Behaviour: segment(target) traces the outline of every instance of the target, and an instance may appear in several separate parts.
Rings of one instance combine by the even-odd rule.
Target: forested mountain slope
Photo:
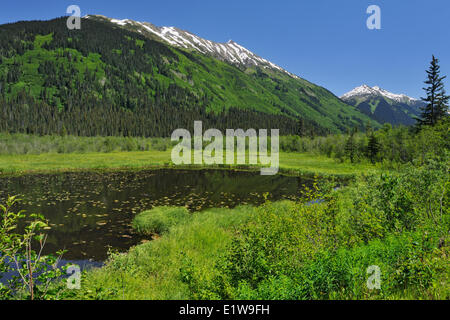
[[[81,30],[67,30],[65,17],[48,21],[19,22],[0,26],[0,131],[33,133],[40,134],[63,133],[88,136],[97,135],[168,136],[176,128],[191,128],[194,120],[204,120],[207,126],[218,128],[280,128],[282,133],[321,134],[345,130],[349,127],[362,127],[371,119],[344,103],[327,90],[283,72],[257,67],[241,68],[212,57],[166,44],[109,22],[83,18]]]

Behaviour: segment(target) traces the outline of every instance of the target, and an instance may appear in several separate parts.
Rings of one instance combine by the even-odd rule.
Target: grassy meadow
[[[115,169],[130,169],[168,167],[173,168],[181,168],[187,166],[175,166],[172,164],[170,151],[154,151],[130,152],[95,153],[77,154],[42,154],[36,155],[32,154],[20,155],[0,155],[0,174],[9,174],[46,173],[80,170]],[[280,152],[280,171],[285,173],[298,174],[327,176],[331,175],[344,176],[351,176],[373,170],[377,170],[375,166],[367,163],[354,164],[346,163],[341,163],[335,160],[320,155]],[[244,166],[238,166],[243,169],[251,167],[256,170],[255,166]],[[201,168],[202,166],[191,165],[192,168]],[[212,167],[218,167],[216,166],[206,166],[203,168]],[[225,168],[230,168],[230,166],[222,166]]]

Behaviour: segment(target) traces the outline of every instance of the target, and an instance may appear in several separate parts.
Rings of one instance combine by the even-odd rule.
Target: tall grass
[[[89,299],[191,299],[189,287],[184,282],[183,276],[180,272],[180,267],[187,264],[192,266],[206,278],[213,278],[216,271],[213,266],[219,255],[230,244],[234,229],[249,220],[255,209],[250,206],[242,206],[232,210],[228,209],[212,209],[195,214],[184,223],[170,227],[170,231],[161,238],[145,243],[133,248],[126,254],[113,254],[106,267],[92,271],[87,273],[82,282],[81,289],[74,298]]]
[[[188,210],[184,207],[169,207],[165,206],[163,207],[156,207],[151,210],[145,211],[137,215],[133,220],[132,225],[134,229],[138,232],[142,234],[150,235],[155,234],[161,235],[169,231],[170,228],[178,224],[185,222],[185,220],[189,218],[190,214]]]

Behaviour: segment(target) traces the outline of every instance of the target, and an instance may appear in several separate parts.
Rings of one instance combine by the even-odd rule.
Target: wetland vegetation
[[[146,151],[115,149],[106,151],[97,148],[104,145],[105,138],[55,137],[33,137],[35,152],[3,153],[0,157],[0,198],[16,193],[22,200],[13,208],[41,214],[48,225],[45,254],[64,249],[63,263],[76,263],[84,267],[80,290],[69,290],[64,279],[51,282],[51,291],[41,298],[56,299],[449,299],[449,175],[448,121],[415,132],[410,129],[385,127],[379,131],[311,138],[281,137],[280,175],[262,177],[255,166],[202,166],[178,167],[171,164],[169,150],[157,150],[151,145],[171,145],[167,139],[113,138],[118,146],[127,141],[142,141],[151,147]],[[63,139],[73,140],[75,145],[88,140],[88,154],[78,150],[59,153],[51,149],[44,153],[43,145],[51,145]],[[367,269],[376,265],[381,271],[381,288],[372,290],[367,287]],[[371,159],[368,149],[372,134],[380,143],[375,159]],[[3,151],[11,139],[23,139],[22,135],[3,135]],[[9,296],[2,291],[5,298],[18,298],[17,294]]]
[[[449,299],[449,253],[448,172],[448,167],[436,162],[431,162],[421,168],[409,167],[397,173],[363,177],[349,187],[335,190],[332,184],[315,184],[303,190],[301,200],[266,201],[260,206],[239,206],[233,209],[223,208],[209,209],[189,215],[177,214],[170,218],[164,215],[169,209],[158,209],[150,220],[148,211],[144,215],[145,230],[162,233],[149,241],[133,248],[126,254],[112,254],[103,268],[84,274],[81,290],[66,292],[67,298],[82,299]],[[377,265],[381,271],[381,290],[370,290],[367,286],[367,267]],[[143,221],[136,221],[135,226],[140,229]],[[320,196],[324,202],[310,201]]]

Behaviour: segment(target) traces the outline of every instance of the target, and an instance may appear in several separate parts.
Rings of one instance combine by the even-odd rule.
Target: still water
[[[48,238],[45,250],[50,253],[62,249],[68,250],[64,256],[65,260],[103,262],[107,257],[108,247],[123,252],[145,240],[133,232],[131,222],[135,215],[156,206],[186,206],[192,213],[214,207],[234,207],[241,204],[251,204],[258,205],[264,202],[264,194],[269,193],[268,200],[296,199],[301,196],[301,190],[311,182],[294,176],[262,176],[257,172],[228,171],[224,170],[151,170],[145,171],[85,172],[38,175],[28,175],[17,177],[0,177],[0,200],[2,204],[8,195],[20,195],[22,202],[13,209],[18,210],[23,209],[30,213],[41,213],[48,219],[52,228],[48,233]]]

